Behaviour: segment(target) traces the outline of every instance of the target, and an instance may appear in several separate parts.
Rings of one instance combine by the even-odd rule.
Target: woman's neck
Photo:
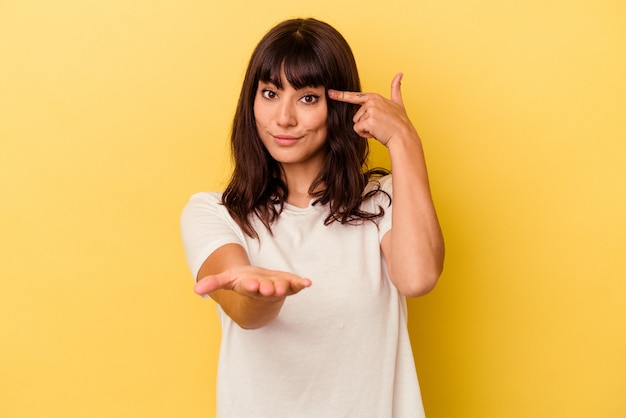
[[[296,168],[283,165],[283,171],[288,190],[287,203],[288,203],[297,207],[308,207],[312,197],[309,193],[311,187],[319,172],[319,170],[304,170],[300,167]]]

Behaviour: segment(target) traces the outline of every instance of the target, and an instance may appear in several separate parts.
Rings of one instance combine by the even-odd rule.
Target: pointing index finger
[[[366,93],[357,92],[341,91],[329,89],[328,94],[329,98],[338,101],[355,104],[362,104],[366,102]]]

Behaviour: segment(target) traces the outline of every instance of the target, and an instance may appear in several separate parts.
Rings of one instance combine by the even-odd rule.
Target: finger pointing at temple
[[[337,101],[349,103],[363,105],[367,100],[367,94],[365,93],[359,92],[341,91],[329,89],[328,92],[328,96],[332,99]]]
[[[372,95],[370,93],[343,91],[329,89],[328,92],[328,96],[332,99],[338,101],[361,105],[367,102]],[[391,100],[396,103],[403,105],[401,90],[401,82],[403,75],[402,73],[398,73],[393,79],[391,85]]]
[[[384,145],[388,145],[391,138],[403,136],[408,132],[414,133],[414,129],[407,115],[403,102],[401,87],[402,73],[398,73],[391,82],[391,95],[390,100],[376,93],[369,93],[328,90],[329,98],[337,101],[359,105],[358,109],[353,116],[354,130],[358,135],[364,138],[373,137]]]

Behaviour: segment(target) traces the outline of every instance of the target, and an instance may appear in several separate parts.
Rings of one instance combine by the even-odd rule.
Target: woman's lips
[[[297,142],[300,138],[295,136],[289,135],[284,135],[280,134],[282,135],[272,135],[276,142],[278,144],[282,146],[287,146],[292,145]]]

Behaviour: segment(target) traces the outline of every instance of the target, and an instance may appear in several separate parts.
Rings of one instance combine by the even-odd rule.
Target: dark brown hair
[[[346,91],[360,91],[360,82],[355,60],[349,45],[338,31],[326,23],[313,19],[294,19],[282,22],[270,30],[262,39],[251,56],[237,106],[232,129],[231,141],[234,170],[229,184],[223,194],[223,203],[244,232],[250,236],[259,238],[251,223],[251,216],[257,216],[270,232],[272,224],[282,211],[288,192],[279,163],[270,156],[258,135],[253,108],[259,81],[272,83],[281,88],[281,70],[293,88],[316,87]],[[364,195],[364,189],[371,177],[389,173],[384,169],[367,170],[366,162],[369,151],[368,142],[353,131],[352,119],[359,106],[327,99],[327,155],[323,167],[308,191],[316,198],[313,204],[329,205],[329,214],[325,221],[326,226],[332,222],[353,223],[382,216],[384,212],[381,207],[377,214],[360,211],[361,203],[379,190],[375,190]]]

